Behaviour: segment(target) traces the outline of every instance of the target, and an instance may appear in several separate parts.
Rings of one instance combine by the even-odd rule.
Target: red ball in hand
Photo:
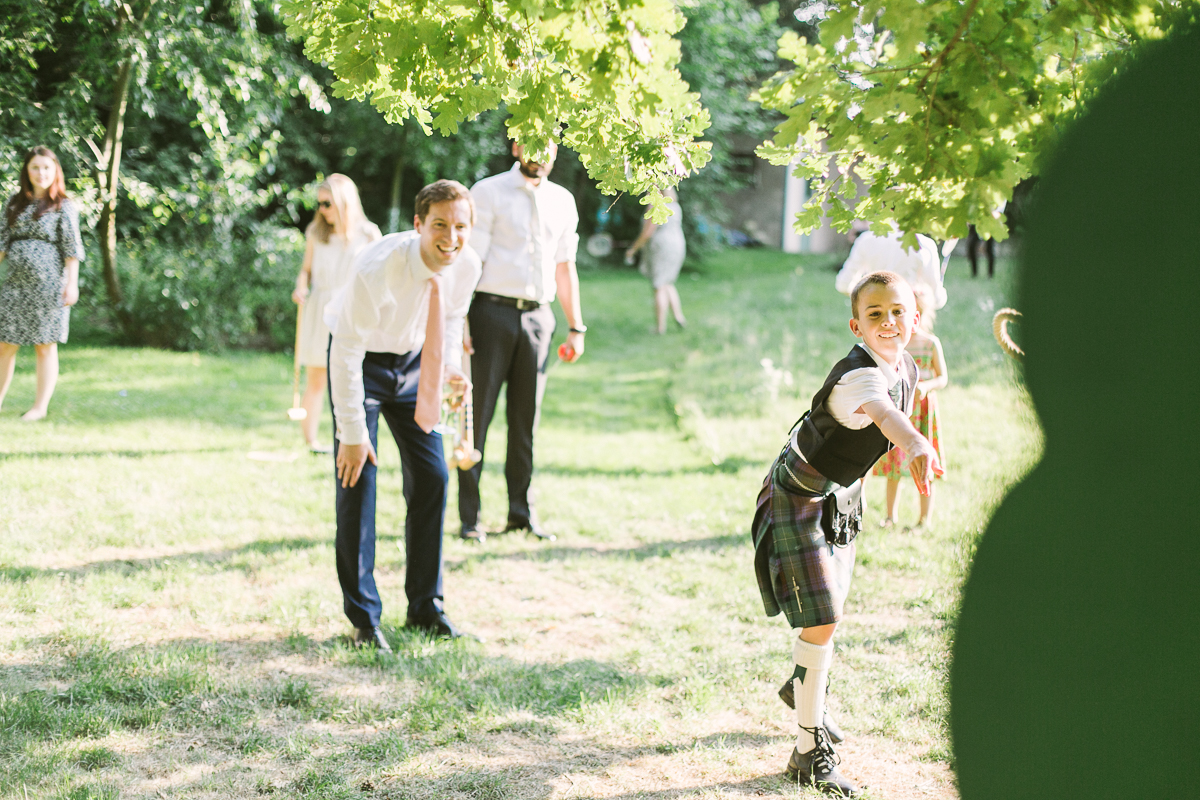
[[[575,350],[567,344],[563,343],[558,348],[557,353],[559,358],[563,361],[569,362],[574,360],[575,356]]]

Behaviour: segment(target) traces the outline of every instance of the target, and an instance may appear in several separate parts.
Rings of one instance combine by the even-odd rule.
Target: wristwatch
[[[581,325],[577,327],[570,327],[568,332],[575,333],[584,334],[588,329],[586,325]]]

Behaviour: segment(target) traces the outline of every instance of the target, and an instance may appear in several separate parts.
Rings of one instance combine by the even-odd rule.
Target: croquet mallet
[[[303,421],[307,416],[307,410],[300,405],[299,385],[301,368],[300,357],[301,328],[304,305],[298,303],[297,308],[296,328],[294,352],[293,405],[287,412],[288,418],[293,421]]]

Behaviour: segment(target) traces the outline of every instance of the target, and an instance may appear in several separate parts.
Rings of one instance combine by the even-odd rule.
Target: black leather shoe
[[[543,541],[555,541],[557,537],[554,534],[546,533],[536,521],[520,522],[515,522],[510,520],[504,529],[504,533],[523,531],[530,534]]]
[[[840,728],[826,707],[823,714],[822,725],[829,735],[830,740],[835,744],[839,744],[845,741],[844,732]],[[790,678],[780,689],[778,693],[782,701],[790,708],[794,710],[795,706],[794,697],[794,683]]]
[[[475,528],[469,528],[464,526],[460,532],[459,538],[466,541],[471,541],[482,544],[486,541],[487,536],[486,532]]]
[[[840,774],[836,768],[840,761],[833,749],[823,728],[818,727],[814,729],[805,729],[814,735],[816,745],[812,751],[802,754],[795,747],[785,771],[785,777],[802,785],[810,785],[823,792],[839,797],[855,797],[859,795],[859,788],[852,782]]]
[[[376,626],[367,628],[355,628],[353,639],[355,647],[360,647],[370,646],[375,648],[382,653],[392,654],[392,650],[380,628]]]
[[[455,639],[465,635],[452,623],[444,611],[436,611],[430,614],[417,617],[407,616],[405,628],[418,629],[435,638],[446,638]]]

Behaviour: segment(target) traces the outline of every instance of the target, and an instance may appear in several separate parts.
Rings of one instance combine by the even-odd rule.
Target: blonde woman
[[[328,345],[330,332],[323,319],[324,308],[348,279],[354,258],[364,246],[381,238],[380,228],[365,218],[356,186],[350,178],[334,173],[319,185],[317,194],[318,208],[313,220],[306,230],[306,249],[292,298],[300,306],[301,322],[298,346],[300,361],[306,372],[306,384],[302,402],[307,414],[301,425],[306,442],[314,452],[331,452],[331,448],[318,444],[317,437],[320,410],[326,387]]]

